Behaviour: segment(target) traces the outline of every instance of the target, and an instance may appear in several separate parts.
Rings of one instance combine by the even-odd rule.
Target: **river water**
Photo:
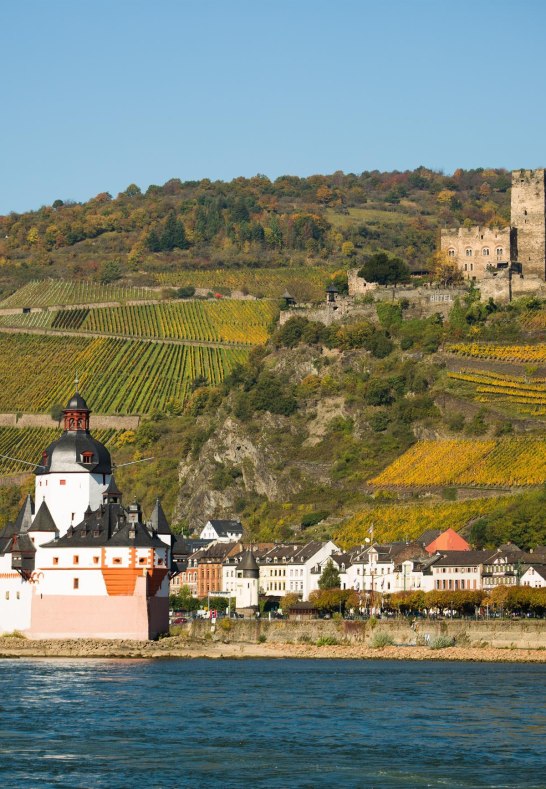
[[[546,787],[546,665],[336,660],[148,660],[0,660],[0,784],[5,789],[16,787],[107,787],[113,789],[195,787],[418,787]]]

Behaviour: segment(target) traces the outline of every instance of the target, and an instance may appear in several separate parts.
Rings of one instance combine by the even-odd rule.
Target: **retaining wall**
[[[332,638],[340,641],[369,644],[373,635],[379,631],[388,633],[396,644],[414,644],[429,635],[431,640],[439,636],[454,638],[459,645],[525,648],[546,648],[546,620],[451,620],[447,621],[419,620],[412,627],[410,619],[369,621],[327,620],[294,621],[286,620],[229,620],[225,619],[212,626],[208,620],[195,620],[184,627],[191,637],[197,640],[206,639],[239,643],[257,643],[261,638],[273,643],[315,643],[322,638]]]

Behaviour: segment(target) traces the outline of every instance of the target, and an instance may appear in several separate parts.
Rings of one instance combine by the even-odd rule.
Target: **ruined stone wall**
[[[511,224],[517,231],[516,246],[516,260],[523,265],[523,274],[538,276],[544,281],[546,277],[546,203],[545,172],[544,168],[536,170],[517,170],[512,173],[511,208]]]
[[[378,283],[368,282],[363,278],[358,276],[359,269],[349,269],[347,273],[348,277],[348,291],[350,296],[361,295],[365,295],[368,293],[372,292],[378,288]]]
[[[510,258],[510,227],[497,229],[478,226],[468,228],[463,227],[441,230],[441,250],[446,253],[451,260],[455,261],[466,279],[479,281],[484,278],[488,265],[495,265],[500,262],[508,262]]]

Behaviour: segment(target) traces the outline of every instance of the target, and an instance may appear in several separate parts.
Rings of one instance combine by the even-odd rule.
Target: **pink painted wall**
[[[25,634],[32,639],[63,638],[93,638],[146,640],[168,630],[169,623],[168,619],[169,599],[156,597],[147,600],[141,589],[145,589],[146,578],[138,579],[134,596],[87,596],[35,595],[32,600],[31,627]]]

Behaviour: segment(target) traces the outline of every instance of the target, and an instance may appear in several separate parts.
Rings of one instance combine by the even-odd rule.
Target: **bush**
[[[442,635],[431,640],[430,645],[430,649],[442,649],[454,646],[455,642],[454,638]]]
[[[319,523],[326,518],[330,513],[326,511],[318,511],[304,515],[301,520],[301,528],[307,528],[313,526]]]
[[[389,632],[383,631],[376,631],[372,636],[370,640],[370,646],[373,648],[383,648],[387,646],[391,646],[395,643],[392,637]]]
[[[258,638],[258,643],[265,643],[267,639],[267,638],[266,634],[262,633],[261,632]]]
[[[317,646],[329,646],[338,645],[338,641],[335,637],[331,636],[323,636],[318,639],[316,643]]]
[[[195,292],[195,288],[191,286],[185,286],[179,288],[176,292],[177,298],[190,298],[194,296]]]

